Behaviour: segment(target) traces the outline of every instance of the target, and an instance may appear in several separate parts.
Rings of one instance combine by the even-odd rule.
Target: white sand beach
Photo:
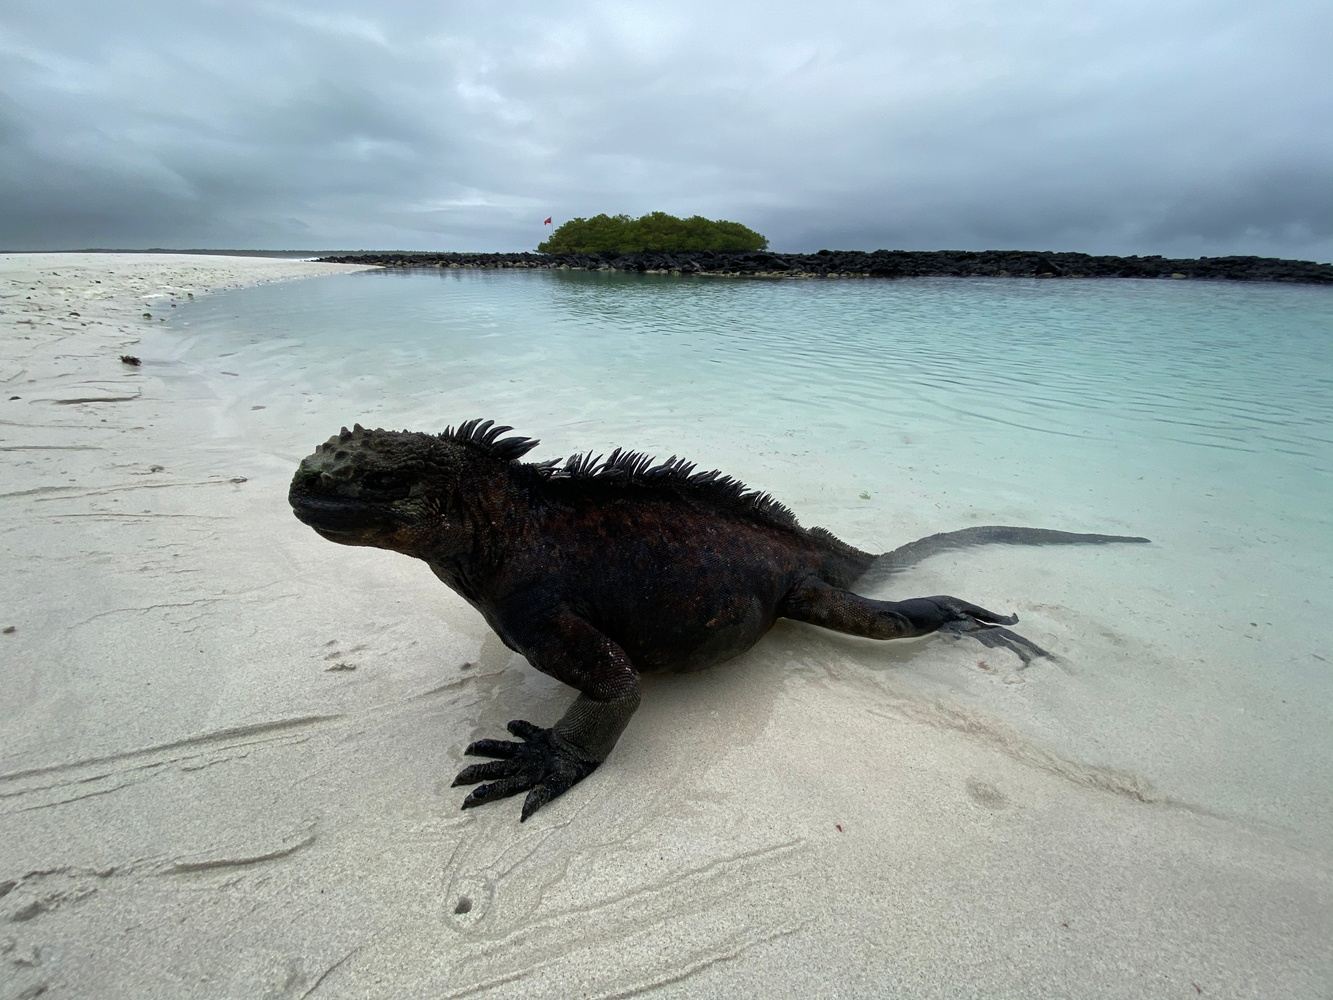
[[[933,657],[967,660],[952,643],[873,646],[786,623],[741,660],[693,676],[647,678],[642,710],[604,768],[521,826],[515,800],[463,813],[453,781],[465,744],[517,717],[547,723],[563,712],[568,693],[503,647],[478,615],[419,564],[389,553],[328,545],[291,517],[285,491],[296,462],[330,432],[301,398],[233,406],[235,375],[199,369],[165,333],[174,306],[217,289],[354,270],[350,267],[258,258],[124,254],[0,254],[0,915],[0,998],[609,997],[626,996],[1323,998],[1333,995],[1333,847],[1315,809],[1264,815],[1183,779],[1162,791],[1149,763],[1172,739],[1204,740],[1215,720],[1163,712],[1154,729],[1115,732],[1114,770],[998,721],[969,701],[926,695],[862,664],[886,656],[902,673]],[[1167,654],[1091,616],[1081,622],[1100,672]],[[1007,558],[1006,593],[1042,593],[1039,557]],[[1292,757],[1276,732],[1255,773],[1281,772]],[[1078,632],[1062,623],[1054,648],[1068,650]]]

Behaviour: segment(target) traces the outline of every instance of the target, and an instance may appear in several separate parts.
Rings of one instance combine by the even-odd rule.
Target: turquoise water
[[[763,282],[550,272],[373,272],[235,291],[190,306],[192,329],[211,336],[239,317],[262,319],[265,328],[252,348],[318,384],[353,388],[358,402],[384,403],[374,384],[390,378],[398,405],[430,397],[450,407],[442,416],[517,407],[532,413],[532,393],[540,392],[544,425],[567,426],[589,414],[633,410],[637,431],[680,417],[750,427],[797,423],[816,433],[948,433],[1049,445],[1046,436],[1151,447],[1181,444],[1260,456],[1285,456],[1312,474],[1333,473],[1333,291],[1320,288],[1134,281],[1037,282],[994,280]]]
[[[1313,544],[1333,545],[1323,506],[1333,472],[1333,289],[1177,282],[971,280],[770,282],[553,272],[449,272],[371,273],[259,287],[194,303],[187,315],[191,330],[215,346],[232,338],[250,395],[325,399],[330,420],[439,428],[471,416],[493,417],[548,441],[556,452],[628,445],[734,466],[799,490],[894,493],[912,480],[970,493],[984,508],[1001,499],[1058,515],[1070,509],[1115,515],[1115,499],[1167,502],[1161,491],[1229,494],[1229,511],[1247,521],[1297,518],[1322,529]],[[812,478],[799,473],[802,461],[816,465]],[[236,336],[243,317],[250,333]]]
[[[998,678],[959,674],[958,656],[904,658],[922,692],[971,702],[1080,755],[1150,776],[1174,793],[1233,803],[1251,814],[1333,817],[1330,652],[1323,625],[1333,614],[1333,290],[1312,287],[1148,281],[925,280],[749,281],[569,272],[362,272],[206,296],[182,310],[167,349],[217,386],[217,430],[261,441],[279,463],[296,460],[344,422],[437,431],[472,416],[491,417],[544,440],[537,459],[623,445],[719,467],[790,504],[804,524],[823,524],[865,549],[888,548],[924,533],[989,522],[1146,534],[1156,545],[1112,550],[979,552],[936,559],[900,587],[1011,606],[1076,667],[1000,687]],[[873,665],[873,656],[852,645],[840,654]]]

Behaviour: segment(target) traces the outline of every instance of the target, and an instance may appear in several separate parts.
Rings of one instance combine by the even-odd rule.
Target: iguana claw
[[[973,638],[989,648],[1007,649],[1017,655],[1025,667],[1036,657],[1054,658],[1052,654],[1030,640],[1002,626],[1016,624],[1018,620],[1017,615],[1003,616],[955,598],[941,596],[926,599],[937,604],[948,617],[938,628],[939,632],[955,639],[965,637]]]
[[[463,768],[452,785],[476,785],[461,804],[466,809],[527,791],[520,818],[523,822],[540,808],[566,791],[597,768],[598,762],[582,757],[569,742],[553,731],[521,720],[508,723],[509,732],[520,738],[521,742],[485,739],[470,744],[464,751],[465,755],[496,758]]]

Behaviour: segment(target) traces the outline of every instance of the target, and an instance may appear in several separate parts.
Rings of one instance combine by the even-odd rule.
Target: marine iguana
[[[1027,662],[1046,651],[1006,627],[1017,620],[948,595],[881,602],[851,592],[857,582],[884,577],[945,549],[995,542],[1025,544],[1147,542],[1145,538],[999,526],[976,527],[936,534],[878,556],[849,545],[822,528],[802,528],[791,511],[770,495],[675,456],[660,462],[643,453],[617,449],[604,459],[589,453],[537,463],[519,461],[539,441],[503,435],[513,428],[475,419],[439,434],[344,428],[299,463],[288,496],[296,517],[332,542],[389,549],[424,560],[438,577],[477,609],[504,642],[538,669],[580,692],[565,714],[549,729],[518,719],[506,727],[518,741],[480,739],[463,753],[492,759],[463,768],[453,784],[475,786],[462,802],[463,809],[525,792],[521,821],[589,775],[607,758],[640,703],[640,672],[699,669],[735,656],[755,645],[779,616],[876,640],[920,636],[939,631],[1010,650]]]

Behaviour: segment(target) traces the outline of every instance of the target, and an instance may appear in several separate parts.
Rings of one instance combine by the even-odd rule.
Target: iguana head
[[[524,438],[499,439],[509,428],[474,419],[441,434],[345,427],[302,461],[292,481],[288,496],[295,516],[325,538],[343,544],[381,547],[424,558],[447,556],[471,545],[473,528],[510,461],[538,443]]]
[[[457,491],[459,456],[450,454],[459,447],[444,444],[433,434],[367,429],[357,425],[350,431],[345,427],[302,461],[289,488],[289,501],[296,517],[323,537],[342,544],[380,547],[415,554],[442,526],[440,516],[451,494]]]

